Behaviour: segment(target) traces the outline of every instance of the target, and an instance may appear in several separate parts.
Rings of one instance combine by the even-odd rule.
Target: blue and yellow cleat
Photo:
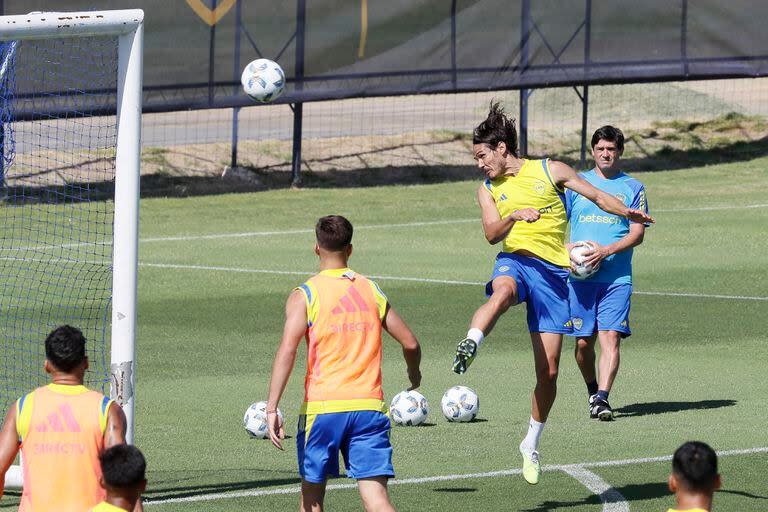
[[[455,357],[453,365],[453,371],[458,374],[463,374],[471,364],[475,357],[477,349],[477,343],[471,339],[467,338],[458,343]]]
[[[534,485],[538,483],[541,473],[541,468],[537,451],[527,452],[521,448],[520,451],[523,457],[523,467],[522,474],[525,480],[530,484]]]

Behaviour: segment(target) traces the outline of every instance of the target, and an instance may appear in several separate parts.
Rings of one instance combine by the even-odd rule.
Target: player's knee
[[[388,512],[394,510],[391,504],[386,490],[383,491],[367,492],[363,495],[361,495],[364,508],[366,512]]]
[[[537,383],[545,385],[555,385],[559,374],[558,365],[550,362],[550,363],[537,369]]]
[[[512,285],[502,285],[495,288],[491,297],[491,300],[500,312],[504,312],[508,309],[515,303],[516,291]]]

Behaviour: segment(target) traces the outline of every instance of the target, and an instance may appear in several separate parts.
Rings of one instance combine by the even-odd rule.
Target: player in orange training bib
[[[381,362],[382,356],[382,328],[402,345],[412,390],[420,385],[420,346],[415,336],[391,306],[377,284],[348,268],[353,228],[348,220],[340,216],[325,216],[317,222],[315,252],[320,258],[320,272],[294,290],[287,300],[284,333],[273,364],[267,408],[269,432],[273,444],[282,450],[283,426],[275,412],[294,365],[298,346],[305,336],[307,341],[307,372],[305,380],[305,396],[296,437],[299,469],[302,480],[300,511],[322,511],[327,477],[339,475],[339,451],[343,456],[348,477],[356,479],[365,510],[385,512],[394,510],[389,500],[387,485],[388,478],[393,477],[392,450],[389,437],[390,423],[383,400]]]
[[[19,508],[20,512],[55,510],[59,512],[84,512],[105,499],[105,490],[99,485],[102,474],[98,456],[107,448],[125,442],[126,418],[120,406],[100,393],[90,390],[83,385],[84,374],[88,367],[88,359],[85,352],[85,338],[79,329],[66,325],[53,330],[45,340],[46,359],[43,367],[51,377],[51,383],[22,396],[7,413],[0,436],[0,494],[6,472],[21,449],[24,487]]]

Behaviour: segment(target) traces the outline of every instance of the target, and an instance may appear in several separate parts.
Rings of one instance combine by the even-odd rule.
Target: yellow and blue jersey
[[[621,239],[629,233],[630,221],[621,216],[605,212],[590,200],[569,189],[566,193],[566,204],[570,226],[570,241],[592,240],[602,245],[608,245]],[[641,182],[621,172],[610,179],[601,178],[594,169],[579,174],[584,179],[597,188],[614,196],[624,203],[627,207],[640,210],[648,213],[648,205],[644,187]],[[602,262],[599,271],[583,281],[605,283],[632,284],[632,270],[631,263],[634,249],[630,248],[605,258]]]
[[[501,218],[511,215],[514,211],[526,208],[533,208],[539,211],[541,216],[535,223],[516,222],[503,242],[503,252],[512,253],[523,250],[535,255],[544,260],[560,267],[570,267],[570,261],[565,245],[565,234],[567,223],[564,190],[555,183],[550,172],[548,159],[538,160],[524,159],[524,163],[517,175],[511,176],[501,176],[495,179],[486,179],[484,185],[493,198]]]

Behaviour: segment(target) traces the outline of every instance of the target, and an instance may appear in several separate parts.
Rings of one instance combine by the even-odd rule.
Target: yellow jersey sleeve
[[[375,281],[369,279],[378,308],[379,319],[383,321],[387,310],[388,300],[386,296]]]
[[[311,281],[308,281],[294,289],[301,291],[305,298],[307,310],[307,325],[312,326],[317,319],[319,308],[318,293],[316,287]]]
[[[106,430],[107,423],[108,417],[108,412],[111,405],[114,401],[105,396],[102,401],[100,405],[99,416],[99,420],[100,428],[103,435]]]
[[[30,427],[32,415],[34,392],[30,392],[17,400],[16,405],[16,427],[19,441],[21,444],[26,437]]]

